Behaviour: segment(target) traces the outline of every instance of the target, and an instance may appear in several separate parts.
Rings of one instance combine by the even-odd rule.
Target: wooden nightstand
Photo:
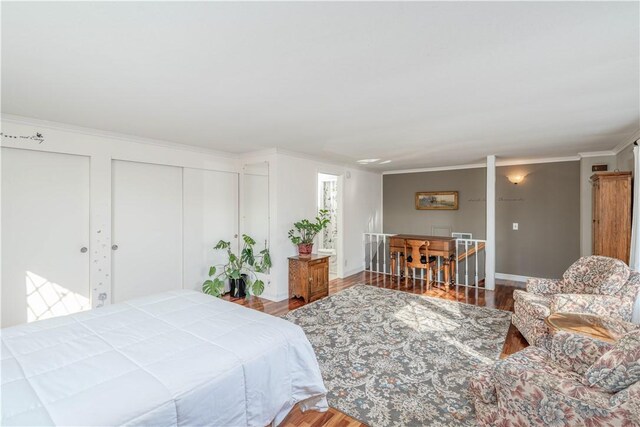
[[[302,297],[305,302],[310,302],[328,296],[329,270],[329,256],[323,256],[313,255],[310,257],[303,257],[295,256],[289,258],[289,298],[296,297]]]

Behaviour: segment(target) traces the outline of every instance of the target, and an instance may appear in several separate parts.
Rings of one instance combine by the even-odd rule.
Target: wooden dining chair
[[[408,283],[409,269],[412,269],[412,278],[415,282],[415,277],[416,269],[421,269],[426,270],[427,279],[427,283],[433,283],[432,279],[435,275],[436,262],[436,257],[430,257],[428,249],[430,242],[421,240],[407,240],[405,247],[405,279]],[[419,250],[424,246],[424,251]]]

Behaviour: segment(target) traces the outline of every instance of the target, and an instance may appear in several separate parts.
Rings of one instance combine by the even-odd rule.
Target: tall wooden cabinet
[[[632,177],[631,172],[599,172],[591,176],[592,188],[592,254],[601,255],[620,259],[626,263],[629,263],[629,256],[631,236],[632,184]]]
[[[302,297],[306,303],[319,299],[328,295],[329,271],[329,256],[323,256],[313,255],[310,257],[301,257],[297,256],[289,258],[289,297]]]

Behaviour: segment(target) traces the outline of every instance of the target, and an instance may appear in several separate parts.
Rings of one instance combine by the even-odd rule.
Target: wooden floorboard
[[[346,278],[332,280],[329,285],[329,296],[357,284],[364,284],[403,291],[411,293],[439,298],[509,311],[513,311],[513,290],[523,287],[518,282],[498,281],[494,291],[461,287],[451,287],[448,291],[441,287],[427,286],[423,281],[399,280],[391,276],[376,273],[362,272]],[[364,427],[364,424],[333,408],[324,413],[312,411],[303,412],[296,406],[280,426],[289,427],[299,426],[308,427],[318,427],[322,426],[337,427]],[[257,297],[246,299],[232,298],[225,296],[227,300],[270,314],[279,316],[306,304],[299,298],[278,302],[273,302]],[[500,357],[505,357],[521,350],[528,345],[526,341],[513,325],[511,325]]]

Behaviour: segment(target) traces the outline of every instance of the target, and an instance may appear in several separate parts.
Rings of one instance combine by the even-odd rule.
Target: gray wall
[[[557,278],[580,256],[580,162],[570,162],[535,164],[496,168],[496,272],[529,276]],[[512,174],[521,174],[526,175],[524,182],[515,186],[505,178]],[[519,231],[511,230],[514,222],[519,223]]]
[[[496,269],[497,273],[558,278],[580,255],[580,161],[503,167],[498,167],[496,171]],[[383,175],[383,227],[385,233],[412,233],[429,234],[432,226],[450,225],[454,231],[472,232],[475,238],[483,239],[485,235],[486,191],[486,168],[405,174]],[[459,211],[417,211],[414,205],[415,191],[444,191],[459,191]],[[511,174],[526,174],[524,182],[518,185],[511,184],[506,178]],[[514,222],[520,223],[518,232],[511,229]]]
[[[453,231],[473,233],[474,237],[481,239],[485,237],[486,197],[486,168],[474,168],[448,171],[383,175],[383,228],[385,233],[400,233],[431,234],[432,226],[451,226]],[[428,211],[415,209],[415,193],[422,191],[459,191],[459,210],[432,210]]]

